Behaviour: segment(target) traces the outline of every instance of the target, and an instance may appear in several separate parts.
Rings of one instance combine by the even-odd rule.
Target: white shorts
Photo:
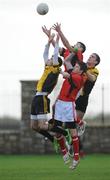
[[[54,119],[62,122],[71,122],[75,121],[76,117],[75,103],[74,102],[70,102],[59,100],[57,100],[55,104],[55,110]]]

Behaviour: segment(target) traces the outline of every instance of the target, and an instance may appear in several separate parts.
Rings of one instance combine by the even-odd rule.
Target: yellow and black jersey
[[[38,81],[36,89],[37,92],[47,92],[49,94],[51,93],[55,86],[57,82],[59,74],[61,69],[60,69],[59,65],[55,66],[45,66],[45,69],[43,74],[40,80]]]
[[[82,95],[87,96],[91,93],[91,92],[94,86],[96,81],[99,74],[99,73],[98,69],[94,67],[95,68],[91,68],[87,70],[92,74],[96,76],[96,80],[92,82],[93,81],[90,81],[87,77],[83,87],[81,91],[81,95],[84,96]]]

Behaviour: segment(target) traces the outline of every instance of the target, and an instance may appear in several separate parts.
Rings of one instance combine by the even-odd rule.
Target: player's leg
[[[69,154],[68,151],[65,141],[65,137],[62,135],[57,133],[56,136],[57,140],[59,144],[60,149],[63,156],[64,163],[66,164],[70,162]]]
[[[65,129],[65,127],[64,123],[61,122],[53,119],[51,119],[47,122],[49,122],[49,125],[51,125],[49,129],[50,131],[55,133],[58,134],[58,138],[61,134],[62,135],[65,136],[66,140],[66,148],[68,144],[68,146],[69,146],[71,142],[71,137],[70,133],[68,129]],[[54,137],[54,142],[57,149],[58,152],[59,147],[57,141],[57,136],[55,139]]]
[[[55,107],[54,110],[54,128],[60,128],[60,130],[62,129],[66,134],[63,134],[66,136],[67,134],[67,131],[66,131],[65,131],[64,127],[65,123],[62,122],[62,113],[64,112],[63,105],[62,101],[58,100],[57,100],[54,107]],[[67,148],[65,142],[65,138],[62,134],[63,133],[57,132],[56,135],[57,140],[59,144],[60,149],[63,156],[63,159],[65,164],[69,162],[69,156]]]
[[[39,124],[39,120],[35,121],[36,120],[32,121],[31,119],[31,128],[38,133],[44,136],[45,138],[46,139],[47,139],[52,143],[54,148],[57,153],[59,148],[58,145],[57,141],[56,138],[56,137],[46,130],[42,129],[44,128],[44,123],[43,125],[44,121],[43,123],[40,122]]]
[[[86,121],[83,120],[84,113],[80,111],[77,110],[77,126],[78,136],[82,136],[84,134],[85,130],[85,129],[87,125]]]
[[[79,96],[75,103],[76,103],[76,112],[77,116],[76,120],[78,133],[78,136],[81,136],[85,131],[86,123],[83,119],[85,113],[87,108],[88,102],[88,95],[87,97],[85,96]]]
[[[72,111],[75,111],[75,104],[72,102],[67,102],[59,100],[58,100],[55,106],[55,116],[54,116],[56,120],[55,121],[57,126],[61,125],[59,124],[65,125],[64,126],[65,129],[65,127],[68,128],[70,127],[65,126],[66,124],[67,126],[67,123],[71,123],[69,122],[73,123],[73,119],[74,119],[76,118],[72,116],[76,114]],[[69,153],[67,147],[65,143],[65,139],[64,136],[58,135],[60,136],[57,136],[58,141],[61,149],[61,151],[63,155],[64,163],[66,160],[66,158],[68,163],[68,161]]]
[[[72,161],[72,166],[69,167],[72,169],[73,169],[78,165],[79,161],[79,142],[76,126],[76,120],[75,122],[76,117],[76,113],[75,106],[74,102],[71,102],[67,103],[66,101],[67,106],[66,104],[68,112],[65,112],[67,113],[63,115],[65,115],[66,123],[66,128],[70,129],[70,131],[72,139],[72,143],[74,151],[73,162]]]
[[[38,133],[39,133],[49,140],[51,142],[52,142],[54,148],[57,153],[59,148],[56,137],[46,130],[44,130],[44,122],[46,121],[42,120],[31,120],[31,128]]]
[[[72,142],[74,151],[73,161],[71,167],[70,165],[70,169],[75,169],[76,167],[79,163],[79,140],[77,132],[77,129],[75,128],[70,130],[72,138]]]
[[[56,133],[64,135],[67,139],[67,140],[70,144],[71,139],[69,138],[71,137],[69,133],[69,131],[64,129],[64,123],[62,123],[62,122],[57,120],[57,124],[55,120],[57,119],[55,118],[60,118],[60,116],[61,118],[60,113],[63,113],[61,112],[62,106],[61,108],[62,104],[61,101],[57,100],[56,101],[52,108],[53,113],[52,114],[52,119],[51,119],[47,122],[49,122],[49,130],[53,132],[57,132]]]
[[[31,110],[31,117],[30,115],[31,121],[31,127],[34,131],[38,132],[49,139],[52,143],[54,140],[53,136],[47,132],[47,123],[46,118],[47,120],[47,115],[46,113],[50,110],[49,107],[49,99],[48,101],[47,97],[45,97],[42,95],[38,96],[34,96],[33,101],[32,99]],[[45,101],[45,106],[44,103],[44,99]]]

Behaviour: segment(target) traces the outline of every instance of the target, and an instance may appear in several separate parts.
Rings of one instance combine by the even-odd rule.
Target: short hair
[[[58,58],[59,66],[61,67],[63,63],[62,59],[59,57]]]
[[[83,73],[87,71],[87,64],[85,62],[79,61],[76,63],[79,64],[80,68],[80,70],[84,71],[83,72]]]
[[[97,66],[100,62],[100,58],[98,54],[97,53],[93,53],[96,57],[97,64],[94,66]]]
[[[80,43],[81,46],[83,50],[82,52],[85,52],[86,48],[85,44],[81,42],[77,42]]]
[[[66,49],[62,47],[60,51],[59,52],[60,56],[64,56],[64,54]]]

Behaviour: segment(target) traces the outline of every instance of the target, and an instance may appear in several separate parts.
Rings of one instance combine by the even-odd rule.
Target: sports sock
[[[78,136],[73,136],[75,137],[72,137],[73,146],[74,152],[74,160],[77,160],[75,161],[79,160],[79,141]]]
[[[64,155],[68,152],[67,151],[65,143],[65,140],[63,136],[61,135],[56,137],[58,142],[61,149],[62,154]]]

